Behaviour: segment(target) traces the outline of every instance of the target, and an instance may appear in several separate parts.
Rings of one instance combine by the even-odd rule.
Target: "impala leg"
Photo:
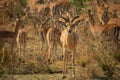
[[[63,78],[66,78],[67,66],[67,58],[66,49],[63,49],[63,55],[64,53],[63,59],[64,63],[63,68]]]
[[[119,47],[119,32],[120,28],[118,28],[120,27],[116,28],[115,38],[115,42],[117,46],[118,49]]]
[[[23,47],[23,52],[27,51],[26,50],[26,48],[27,40],[26,42],[27,38],[27,34],[24,34],[23,46],[24,48]]]
[[[57,59],[56,53],[57,47],[57,45],[55,45],[54,48],[54,52],[53,56],[55,57],[53,57],[56,61]]]
[[[5,56],[4,55],[5,51],[5,47],[3,47],[3,53],[1,61],[1,65],[3,63],[4,59]]]
[[[75,78],[75,58],[76,50],[74,50],[72,54],[72,69],[73,67],[72,72],[72,77]]]
[[[50,47],[49,46],[48,55],[48,65],[50,63],[52,55],[51,57],[51,54],[52,48]]]
[[[48,44],[46,44],[45,47],[46,47],[45,51],[48,51],[48,47],[49,49]]]
[[[55,53],[55,46],[53,42],[51,50],[51,63],[54,63]]]
[[[43,42],[41,40],[41,44],[40,49],[42,52],[43,48]]]
[[[19,48],[19,53],[21,57],[21,48]]]
[[[13,53],[14,43],[13,41],[10,52],[11,58],[12,65],[14,62],[13,62],[15,59],[15,54]]]
[[[20,51],[20,46],[21,46],[19,41],[20,41],[19,37],[20,39],[20,34],[19,33],[16,39],[17,44],[19,51],[19,55],[20,53],[21,49]]]
[[[44,33],[42,31],[40,34],[39,32],[40,38],[40,50],[42,51],[43,50],[44,40]]]
[[[103,20],[102,19],[102,15],[99,15],[100,22],[104,25],[105,24]]]

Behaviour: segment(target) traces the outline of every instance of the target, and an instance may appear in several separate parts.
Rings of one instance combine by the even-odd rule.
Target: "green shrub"
[[[77,11],[78,14],[82,13],[81,8],[86,8],[87,6],[88,5],[84,4],[84,2],[89,1],[91,0],[70,0],[70,3],[71,5],[76,7]]]
[[[95,55],[95,57],[94,57],[97,62],[99,66],[107,77],[112,77],[115,71],[115,67],[116,69],[115,65],[116,66],[113,59],[112,60],[112,56],[108,56],[108,54],[103,55],[101,52],[102,55],[97,56],[99,55]]]
[[[22,2],[24,3],[22,4],[26,6],[27,4],[27,0],[23,0]]]
[[[3,70],[0,70],[0,78],[3,76],[4,72]]]
[[[115,68],[116,67],[110,64],[101,64],[101,66],[100,66],[104,72],[104,74],[108,76],[109,77],[113,76]]]
[[[114,55],[114,59],[119,62],[120,62],[120,52],[119,52],[115,54]]]

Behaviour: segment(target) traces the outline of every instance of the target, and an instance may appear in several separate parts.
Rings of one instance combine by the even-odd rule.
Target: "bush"
[[[0,70],[0,78],[3,76],[4,72],[3,70]]]
[[[114,59],[119,62],[120,62],[120,52],[119,52],[115,54],[114,55]]]

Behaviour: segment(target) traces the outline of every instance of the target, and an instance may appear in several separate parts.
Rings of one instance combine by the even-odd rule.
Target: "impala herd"
[[[41,51],[43,50],[43,46],[46,42],[47,43],[48,51],[48,63],[53,63],[54,59],[54,54],[55,54],[57,49],[57,45],[59,45],[62,47],[63,53],[64,68],[63,69],[63,78],[67,77],[66,76],[67,68],[67,50],[73,51],[72,52],[72,63],[73,71],[72,69],[73,77],[75,76],[75,57],[78,43],[79,37],[78,32],[77,34],[76,28],[78,27],[78,23],[81,21],[88,22],[89,24],[90,29],[92,33],[95,37],[98,36],[102,36],[100,35],[104,32],[117,27],[119,30],[120,28],[120,20],[119,16],[120,16],[118,13],[120,12],[120,5],[116,4],[108,4],[105,2],[99,3],[99,0],[95,0],[97,1],[96,4],[97,5],[96,10],[97,10],[96,12],[98,16],[99,22],[101,23],[97,24],[92,13],[92,10],[88,10],[87,14],[82,15],[78,16],[75,16],[73,19],[72,16],[69,12],[64,13],[66,14],[61,14],[61,16],[59,18],[59,23],[61,23],[63,27],[63,30],[59,30],[58,28],[54,26],[56,24],[52,24],[54,25],[52,27],[44,25],[49,21],[47,20],[43,23],[41,23],[41,26],[37,25],[37,30],[38,28],[41,44]],[[5,54],[5,49],[7,48],[11,48],[11,59],[15,59],[14,58],[13,50],[14,44],[18,44],[17,45],[19,49],[19,53],[21,54],[21,48],[23,45],[23,49],[25,48],[26,44],[26,40],[27,34],[24,27],[24,19],[18,18],[15,23],[15,30],[14,32],[6,31],[0,31],[0,46],[2,47],[3,51],[2,60],[1,58],[1,63],[3,63]],[[113,13],[113,11],[117,11],[118,18],[110,18],[106,24],[102,18],[103,16],[106,12],[105,10],[109,10],[107,11]],[[40,4],[39,6],[38,4],[35,6],[33,6],[29,9],[38,9],[38,12],[42,10],[47,7],[48,7],[48,5],[44,5],[42,8]],[[54,7],[55,6],[61,4],[64,6],[66,3],[61,2],[57,2],[53,4],[52,3],[49,5],[53,5],[50,7],[51,11]],[[50,16],[54,17],[52,10]],[[36,3],[30,3],[30,5],[34,4]],[[117,36],[118,37],[119,35],[119,31]],[[32,1],[34,0],[30,0]]]

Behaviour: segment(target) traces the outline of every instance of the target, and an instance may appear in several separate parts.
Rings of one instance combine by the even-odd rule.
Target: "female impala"
[[[46,36],[48,45],[48,62],[53,63],[54,59],[53,60],[54,57],[53,56],[55,55],[58,43],[61,47],[60,37],[61,33],[60,30],[54,27],[50,27],[47,32]],[[52,54],[52,52],[53,52],[53,53]]]
[[[3,63],[5,54],[5,49],[9,47],[10,49],[11,47],[11,52],[10,52],[12,56],[12,61],[14,59],[13,56],[13,48],[16,41],[18,45],[19,43],[17,39],[18,35],[20,30],[24,28],[24,25],[22,20],[18,19],[17,18],[15,30],[14,32],[8,31],[0,31],[0,44],[3,49],[3,55],[1,61],[1,63]]]
[[[40,50],[42,51],[44,46],[46,42],[46,36],[48,31],[50,27],[47,25],[46,25],[49,20],[49,17],[47,20],[43,22],[41,19],[41,23],[39,27],[38,23],[37,26],[36,26],[38,30],[40,39]]]
[[[105,2],[100,2],[100,0],[96,0],[96,10],[99,21],[103,24],[105,24],[105,19],[104,21],[103,16],[107,10],[108,6]]]
[[[114,14],[115,10],[117,14],[120,18],[120,4],[118,3],[110,3],[106,1],[108,0],[103,0],[103,1],[107,6],[108,4],[108,11],[113,14]],[[115,0],[113,0],[113,1],[114,1]]]
[[[118,27],[117,24],[113,23],[105,24],[104,25],[100,24],[95,24],[95,21],[92,14],[91,15],[91,10],[88,10],[88,20],[91,32],[92,32],[94,36],[100,36],[103,32],[114,28],[114,27]]]

